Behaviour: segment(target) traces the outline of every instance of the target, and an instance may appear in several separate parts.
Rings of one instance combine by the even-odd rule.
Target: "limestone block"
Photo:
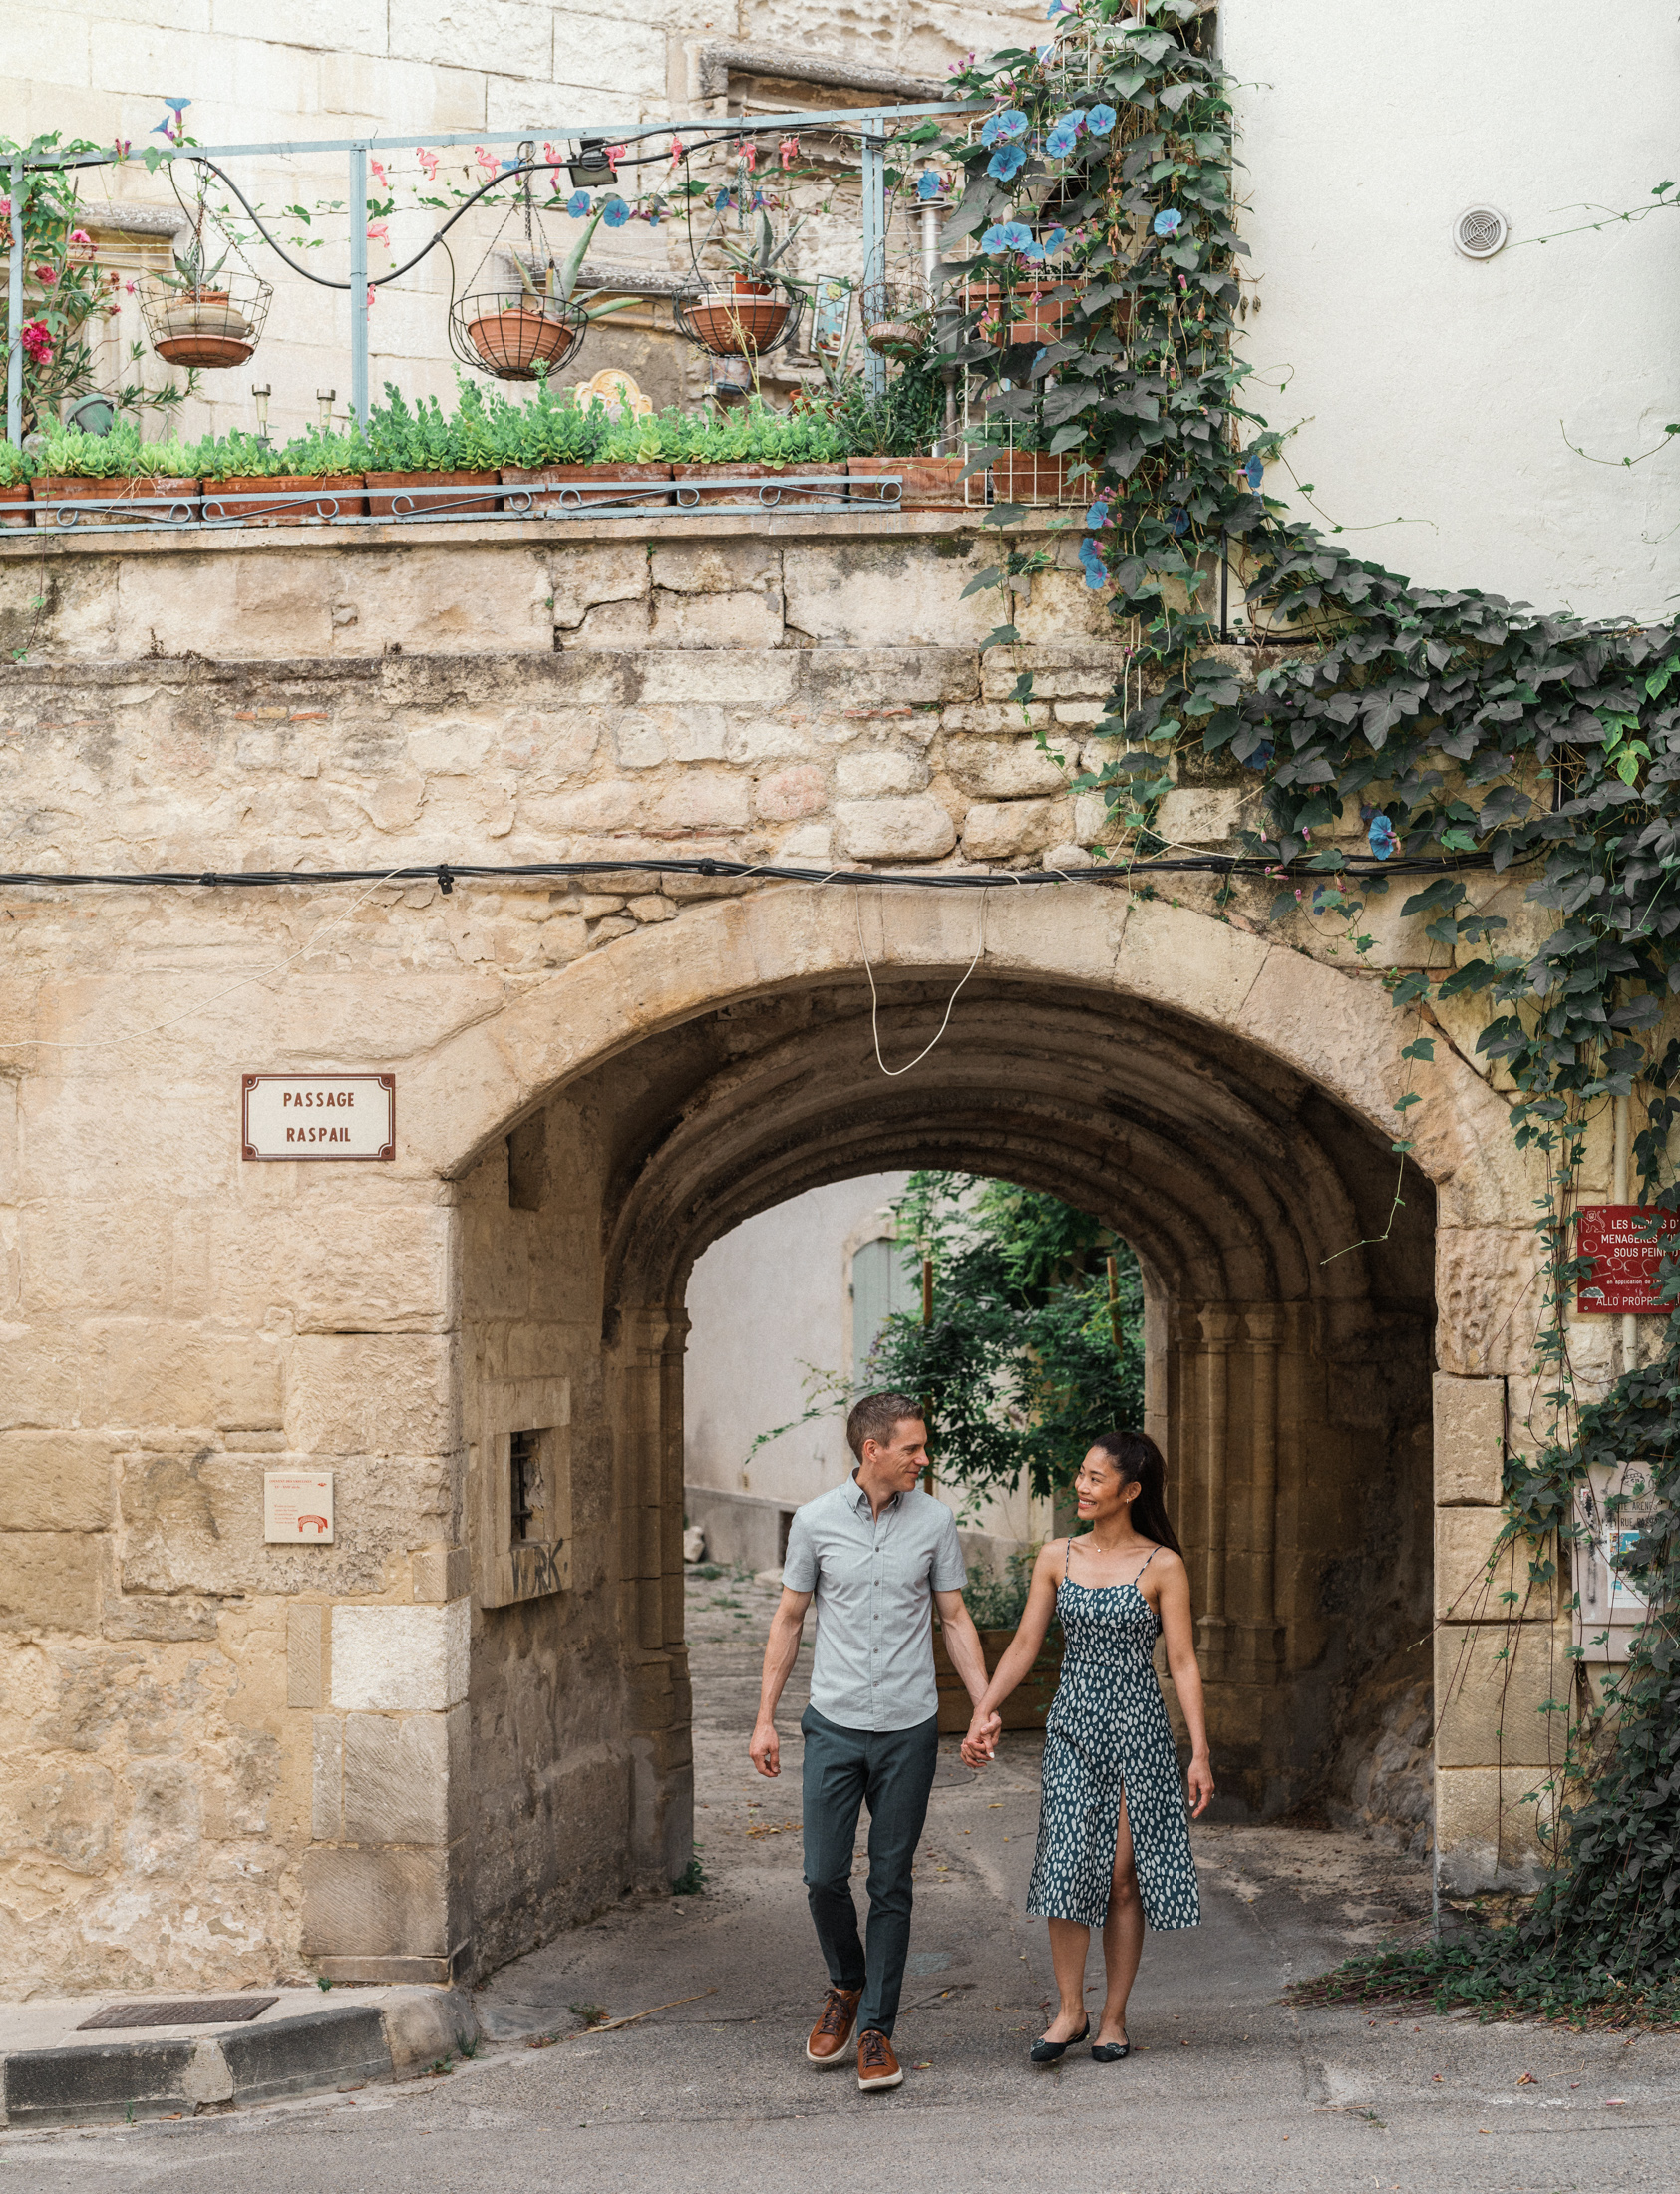
[[[1155,827],[1161,836],[1171,842],[1196,844],[1224,841],[1251,819],[1245,817],[1245,794],[1238,788],[1204,787],[1171,791],[1163,798]]]
[[[506,729],[496,757],[499,765],[530,773],[527,783],[531,789],[551,789],[556,782],[584,774],[598,750],[604,724],[600,712],[587,708],[538,712]]]
[[[343,1835],[357,1843],[447,1844],[466,1827],[471,1797],[469,1786],[469,1709],[464,1703],[446,1713],[350,1714],[343,1718]]]
[[[236,557],[200,555],[123,557],[117,579],[116,645],[119,656],[198,654],[213,659],[323,656],[333,652],[332,589],[343,582],[324,559],[253,553]]]
[[[1533,1769],[1444,1768],[1435,1776],[1435,1826],[1438,1882],[1446,1894],[1466,1897],[1502,1888],[1532,1889],[1538,1887],[1544,1871],[1544,1853],[1539,1837],[1539,1807],[1521,1802],[1538,1781]]]
[[[568,650],[591,651],[620,651],[632,655],[647,648],[652,628],[652,596],[640,596],[634,599],[610,602],[591,607],[575,629],[567,628],[563,634],[563,645]]]
[[[727,593],[669,594],[655,591],[652,606],[651,640],[654,647],[706,649],[779,648],[786,640],[780,594],[749,591]]]
[[[438,1330],[451,1319],[450,1254],[452,1213],[440,1205],[370,1210],[348,1200],[335,1209],[303,1212],[281,1233],[289,1280],[276,1279],[269,1300],[290,1300],[295,1306],[296,1329],[301,1333]]]
[[[545,548],[510,541],[505,547],[458,543],[447,547],[416,544],[342,559],[333,583],[356,612],[355,623],[332,624],[329,644],[284,652],[377,656],[394,647],[414,654],[552,650],[551,587]]]
[[[315,1713],[311,1725],[311,1835],[318,1841],[334,1842],[344,1840],[344,1735],[347,1717],[334,1713]]]
[[[934,860],[952,851],[956,843],[956,829],[944,807],[929,795],[917,797],[837,803],[835,813],[842,852],[850,858],[868,860]]]
[[[17,1202],[20,1192],[18,1138],[18,1109],[16,1081],[9,1077],[0,1081],[0,1208]]]
[[[640,923],[657,923],[673,919],[678,910],[674,902],[658,894],[635,897],[627,905],[626,912]]]
[[[844,715],[876,710],[961,703],[978,697],[980,668],[973,648],[929,646],[920,648],[817,648],[777,658],[793,671],[803,672],[804,690],[813,708],[825,714]],[[757,691],[749,697],[762,707],[769,697]]]
[[[600,543],[554,546],[549,556],[550,589],[553,597],[552,619],[555,626],[567,631],[581,626],[588,611],[605,602],[645,599],[650,589],[646,549],[636,543]]]
[[[752,785],[744,775],[720,769],[690,768],[659,784],[647,804],[646,826],[655,833],[724,832],[746,829],[749,820]]]
[[[1530,1580],[1529,1569],[1540,1551],[1521,1537],[1504,1547],[1494,1560],[1494,1550],[1503,1520],[1503,1510],[1485,1507],[1449,1507],[1436,1510],[1435,1539],[1435,1607],[1438,1620],[1503,1625],[1507,1619],[1549,1620],[1554,1611],[1555,1589],[1552,1582]]]
[[[1442,1505],[1497,1504],[1502,1497],[1506,1420],[1506,1381],[1502,1378],[1468,1379],[1438,1372],[1434,1379],[1434,1465],[1437,1502]]]
[[[661,727],[645,711],[630,711],[620,718],[613,728],[614,756],[620,768],[637,770],[655,768],[667,760],[667,749]]]
[[[286,1427],[292,1449],[300,1453],[435,1453],[454,1445],[454,1348],[447,1335],[358,1334],[354,1335],[300,1335],[293,1345],[286,1380]]]
[[[1436,1761],[1442,1767],[1493,1766],[1543,1768],[1563,1751],[1563,1714],[1545,1709],[1568,1701],[1573,1669],[1565,1654],[1569,1635],[1545,1621],[1508,1626],[1443,1624],[1435,1633]]]
[[[136,1319],[85,1329],[89,1344],[98,1338],[100,1359],[96,1368],[102,1382],[101,1407],[107,1420],[121,1425],[150,1427],[226,1425],[248,1428],[278,1424],[280,1412],[280,1338],[274,1333],[223,1335],[180,1324]]]
[[[0,1531],[102,1531],[113,1521],[113,1467],[111,1438],[96,1433],[19,1431],[0,1435]]]
[[[962,834],[964,852],[977,859],[1004,859],[1040,850],[1063,839],[1071,823],[1071,802],[1064,800],[1028,800],[1000,802],[974,802],[964,816]]]
[[[445,1957],[464,1938],[469,1922],[464,1876],[464,1851],[433,1848],[354,1849],[317,1846],[302,1854],[302,1948],[314,1957]]]
[[[565,832],[612,833],[622,831],[638,818],[642,796],[641,788],[633,782],[608,780],[562,793],[525,795],[520,802],[521,820],[525,830],[549,837]]]
[[[971,560],[931,557],[917,542],[899,541],[788,546],[783,558],[788,627],[821,647],[865,648],[888,639],[900,645],[946,645],[965,639],[978,643],[1002,618],[998,591],[988,588],[963,601],[962,590],[977,567]]]
[[[8,1780],[3,1810],[11,1816],[4,1831],[8,1846],[43,1855],[72,1874],[85,1876],[102,1874],[108,1863],[115,1826],[116,1777],[103,1765],[85,1763],[57,1768],[36,1781]]]
[[[796,830],[780,841],[776,851],[777,862],[784,865],[829,864],[833,857],[833,831],[828,825],[810,825],[800,830]]]
[[[750,591],[781,597],[783,552],[779,545],[754,537],[738,539],[697,539],[692,542],[654,542],[650,553],[651,578],[654,589],[670,593],[728,595]]]
[[[992,799],[1013,799],[1061,793],[1066,787],[1071,772],[1059,766],[1053,754],[1029,738],[994,740],[947,736],[944,751],[946,767],[954,783],[970,795]]]
[[[1536,1239],[1529,1228],[1440,1228],[1437,1234],[1437,1349],[1441,1369],[1460,1376],[1489,1376],[1525,1371],[1532,1362],[1535,1332],[1544,1311],[1538,1274]]]
[[[471,1556],[467,1548],[438,1541],[411,1551],[410,1562],[413,1597],[418,1602],[437,1602],[452,1601],[466,1596],[471,1591]]]
[[[315,1709],[325,1705],[325,1609],[318,1603],[291,1602],[287,1608],[287,1707]]]
[[[1186,908],[1176,909],[1157,901],[1132,905],[1127,922],[1124,942],[1116,972],[1122,984],[1138,993],[1195,1013],[1219,1026],[1236,1019],[1263,969],[1270,949],[1265,943]]]
[[[463,1599],[441,1605],[339,1606],[332,1611],[332,1705],[347,1710],[442,1711],[466,1699],[469,1669],[470,1601]]]
[[[517,11],[538,17],[542,25],[552,24],[553,58],[540,67],[518,73],[561,84],[645,99],[662,100],[666,94],[666,47],[661,29],[629,20],[624,14],[601,16],[532,7]],[[504,0],[478,0],[487,37],[494,40],[503,15]],[[463,50],[454,40],[459,38],[463,12],[455,0],[437,10],[444,23],[456,26],[450,41],[456,54]],[[477,42],[465,50],[485,51]]]
[[[755,815],[767,821],[790,821],[821,812],[829,798],[825,772],[817,765],[807,763],[776,771],[758,781],[754,789],[753,806]]]
[[[74,1180],[62,1183],[53,1199],[27,1203],[16,1219],[19,1260],[19,1304],[25,1314],[38,1317],[67,1312],[81,1316],[162,1314],[169,1307],[169,1235],[162,1214],[136,1197],[126,1203],[85,1203],[77,1193],[85,1184]]]
[[[0,1323],[0,1357],[6,1369],[0,1380],[0,1424],[33,1427],[72,1420],[80,1413],[81,1367],[66,1348],[62,1334],[50,1327],[35,1328],[19,1323]]]
[[[886,749],[852,750],[842,754],[836,765],[836,784],[839,795],[846,800],[874,799],[892,795],[918,793],[926,788],[929,772],[921,759]]]
[[[738,765],[803,759],[812,755],[815,745],[813,730],[804,715],[782,716],[738,714],[731,719],[719,712],[719,720],[724,726],[723,758]],[[693,711],[691,716],[701,717],[707,712]]]
[[[686,707],[690,706],[749,707],[756,711],[785,705],[793,700],[801,673],[802,656],[786,648],[768,656],[760,649],[721,648],[649,651],[634,660],[644,706]]]
[[[103,1538],[90,1533],[33,1531],[0,1535],[0,1630],[58,1630],[90,1635],[98,1629]]]
[[[441,2058],[449,2058],[475,2042],[481,2031],[471,1997],[465,1989],[413,1989],[389,1991],[381,2001],[381,2010],[395,2074],[400,2079],[426,2070]]]

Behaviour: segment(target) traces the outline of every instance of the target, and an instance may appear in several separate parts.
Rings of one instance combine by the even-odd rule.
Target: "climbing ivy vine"
[[[1528,1915],[1476,1949],[1397,1966],[1380,1985],[1591,2005],[1680,1976],[1680,1312],[1667,1325],[1658,1362],[1622,1375],[1602,1402],[1576,1410],[1561,1313],[1575,1272],[1567,1229],[1589,1121],[1612,1097],[1631,1096],[1646,1121],[1635,1144],[1643,1202],[1680,1209],[1666,1154],[1680,1054],[1657,1030],[1680,979],[1680,627],[1537,615],[1476,590],[1418,587],[1299,520],[1265,486],[1285,439],[1253,409],[1238,328],[1258,304],[1238,226],[1230,93],[1200,0],[1080,0],[1052,7],[1045,45],[975,60],[954,87],[985,107],[941,144],[964,185],[942,245],[965,302],[959,358],[984,393],[985,436],[1012,455],[999,480],[1060,461],[1086,509],[1077,548],[1086,583],[1105,597],[1128,661],[1098,732],[1110,758],[1071,783],[1109,803],[1113,860],[1160,852],[1159,817],[1176,753],[1223,756],[1255,773],[1248,849],[1274,876],[1270,918],[1327,914],[1358,935],[1364,908],[1402,868],[1430,872],[1400,907],[1441,950],[1442,970],[1391,970],[1392,999],[1419,1020],[1407,1056],[1425,1061],[1450,1025],[1506,1092],[1515,1141],[1542,1159],[1548,1438],[1507,1467],[1505,1537],[1527,1544],[1536,1586],[1555,1576],[1578,1485],[1593,1462],[1643,1463],[1659,1503],[1629,1562],[1654,1611],[1621,1683],[1609,1741],[1571,1715],[1554,1875]],[[1009,591],[1051,554],[1009,541],[1024,508],[992,510],[1005,544],[988,581]],[[1489,903],[1496,893],[1526,908],[1524,943]],[[1233,570],[1241,625],[1233,634],[1219,595]],[[1409,1091],[1393,1141],[1405,1163]],[[1019,638],[1006,621],[987,644]]]

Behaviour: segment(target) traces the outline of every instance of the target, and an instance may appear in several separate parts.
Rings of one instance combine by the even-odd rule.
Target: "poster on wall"
[[[1578,1212],[1577,1257],[1593,1261],[1577,1281],[1576,1311],[1586,1314],[1669,1314],[1675,1306],[1662,1301],[1657,1293],[1660,1263],[1680,1235],[1680,1214],[1632,1205],[1582,1206]]]

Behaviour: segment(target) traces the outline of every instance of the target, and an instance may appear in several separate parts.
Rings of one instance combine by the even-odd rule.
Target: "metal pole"
[[[865,133],[860,139],[862,202],[863,286],[863,328],[885,318],[885,139]],[[886,383],[885,359],[872,350],[865,350],[864,385],[870,398],[883,396]]]
[[[1612,1203],[1627,1207],[1631,1200],[1630,1177],[1630,1099],[1626,1096],[1615,1096],[1612,1103],[1613,1133],[1613,1164]],[[1637,1316],[1625,1313],[1620,1321],[1621,1369],[1625,1374],[1637,1368],[1638,1352]]]
[[[23,196],[24,174],[21,154],[14,154],[10,167],[11,232],[8,290],[7,437],[14,446],[22,446],[23,370],[22,328],[24,275]]]
[[[369,412],[368,168],[368,152],[366,144],[353,145],[349,158],[350,268],[351,335],[351,408],[356,419],[365,425]]]

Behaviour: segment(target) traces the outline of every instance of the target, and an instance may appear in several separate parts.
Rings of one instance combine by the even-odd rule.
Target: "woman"
[[[1125,2010],[1141,1956],[1144,1927],[1176,1929],[1199,1924],[1199,1903],[1175,1746],[1152,1660],[1156,1637],[1165,1635],[1169,1666],[1193,1746],[1187,1777],[1193,1817],[1202,1814],[1213,1792],[1185,1565],[1164,1503],[1164,1459],[1149,1437],[1121,1430],[1102,1436],[1085,1457],[1075,1482],[1079,1515],[1090,1531],[1045,1545],[1037,1561],[1023,1618],[975,1713],[961,1751],[975,1767],[992,1758],[1001,1721],[997,1708],[1033,1666],[1054,1613],[1064,1629],[1065,1652],[1059,1689],[1046,1724],[1040,1832],[1027,1903],[1028,1915],[1047,1918],[1060,2010],[1030,2054],[1034,2062],[1054,2062],[1091,2031],[1083,1996],[1090,1929],[1101,1926],[1108,1989],[1091,2056],[1108,2065],[1130,2055]]]

